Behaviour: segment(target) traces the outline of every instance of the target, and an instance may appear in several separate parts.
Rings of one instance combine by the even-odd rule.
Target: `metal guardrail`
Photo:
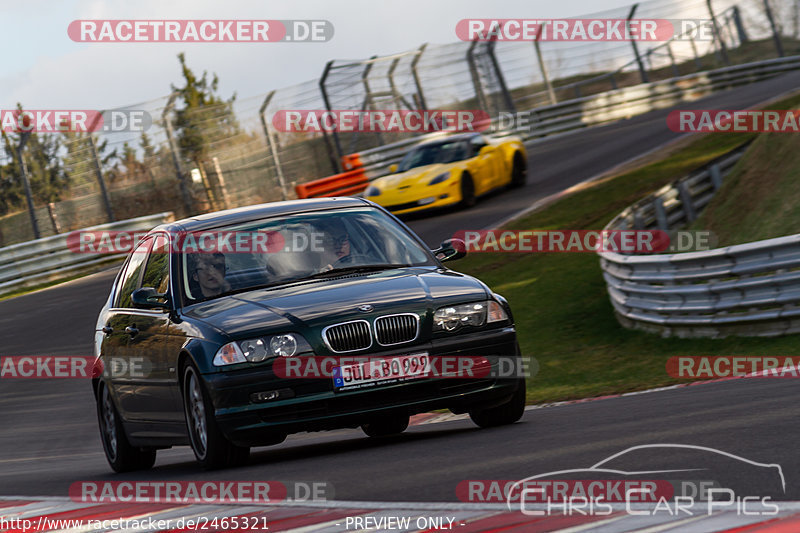
[[[125,254],[76,253],[67,247],[68,233],[53,236],[0,248],[0,294],[5,294],[21,289],[35,286],[87,272],[105,264],[118,260]],[[172,220],[174,216],[172,212],[164,212],[158,214],[89,227],[78,231],[146,231],[162,223]]]
[[[800,69],[800,56],[787,57],[732,66],[609,91],[585,97],[568,100],[552,105],[526,110],[530,115],[529,127],[505,131],[506,134],[516,134],[527,140],[603,124],[672,106],[682,101],[692,101],[718,91],[767,79],[789,71]],[[432,133],[375,148],[361,151],[359,155],[371,180],[387,173],[388,166],[399,161],[409,148],[418,143],[444,134]],[[491,123],[496,127],[499,120],[496,116]]]
[[[600,252],[601,266],[615,314],[622,326],[678,337],[765,336],[778,335],[800,331],[800,234],[700,252],[646,255],[623,255],[611,252]],[[626,209],[607,225],[605,229],[677,229],[692,221],[709,201],[746,149],[741,147],[701,170],[666,186]]]

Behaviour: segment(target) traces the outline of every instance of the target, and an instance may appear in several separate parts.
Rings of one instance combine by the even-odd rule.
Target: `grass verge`
[[[536,403],[621,393],[684,382],[669,376],[664,367],[671,356],[694,355],[798,355],[799,335],[774,338],[674,339],[622,328],[615,320],[596,254],[587,253],[523,254],[481,253],[472,255],[453,265],[455,269],[481,278],[497,292],[508,298],[514,312],[523,355],[535,358],[539,364],[539,373],[528,381],[528,403]],[[756,134],[726,133],[693,138],[682,150],[623,174],[596,181],[544,208],[509,224],[507,228],[517,230],[600,229],[622,210],[648,193],[738,146]],[[800,105],[800,95],[769,105],[770,109],[785,109]]]

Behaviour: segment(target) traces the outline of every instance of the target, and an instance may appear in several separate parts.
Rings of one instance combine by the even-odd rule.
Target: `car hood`
[[[279,288],[262,289],[234,295],[194,306],[185,315],[212,326],[235,339],[285,331],[296,331],[302,334],[309,330],[318,330],[328,325],[350,320],[370,318],[386,314],[413,312],[423,316],[439,307],[488,298],[488,292],[483,284],[470,276],[431,267],[419,267],[390,270],[366,275],[360,274],[291,285]],[[357,309],[366,303],[374,309],[366,313]]]
[[[435,177],[453,168],[458,162],[442,164],[435,164],[414,168],[404,172],[381,177],[371,183],[381,189],[392,189],[400,187],[422,185],[426,185]]]

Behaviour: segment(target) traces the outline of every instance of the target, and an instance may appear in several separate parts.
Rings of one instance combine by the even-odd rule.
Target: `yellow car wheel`
[[[527,176],[527,165],[521,153],[517,152],[514,155],[511,176],[511,186],[515,188],[522,187],[525,185]]]
[[[470,208],[476,204],[475,190],[473,181],[470,175],[466,172],[462,174],[460,187],[461,191],[461,198],[460,207],[465,208]]]

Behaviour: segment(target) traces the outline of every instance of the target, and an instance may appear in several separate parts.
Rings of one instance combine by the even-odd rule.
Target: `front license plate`
[[[333,383],[335,391],[363,389],[398,383],[408,380],[428,376],[431,371],[431,361],[427,352],[407,355],[383,358],[371,358],[358,362],[333,368]]]

